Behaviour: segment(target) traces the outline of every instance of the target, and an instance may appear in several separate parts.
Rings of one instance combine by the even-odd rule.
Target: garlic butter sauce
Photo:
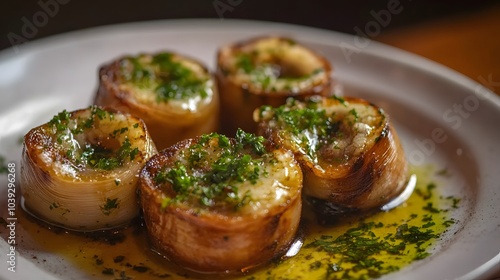
[[[291,277],[297,279],[369,279],[402,270],[415,262],[424,261],[431,254],[445,232],[455,229],[461,222],[451,218],[454,212],[461,207],[460,198],[440,195],[440,181],[435,181],[437,170],[422,167],[411,170],[418,177],[416,189],[407,202],[387,212],[379,212],[366,217],[355,216],[339,220],[329,225],[319,225],[318,220],[306,207],[303,214],[304,223],[302,224],[304,235],[303,245],[298,254],[292,257],[276,260],[265,266],[241,275],[224,275],[229,278],[244,279],[286,279]],[[95,233],[91,235],[69,233],[59,229],[48,229],[20,210],[19,231],[20,241],[17,248],[20,254],[31,259],[41,268],[59,274],[66,261],[69,265],[64,275],[86,278],[101,279],[174,279],[202,278],[217,279],[222,275],[198,274],[173,265],[151,251],[142,225],[138,222],[125,229],[103,233]],[[6,232],[2,230],[2,238],[6,238]]]

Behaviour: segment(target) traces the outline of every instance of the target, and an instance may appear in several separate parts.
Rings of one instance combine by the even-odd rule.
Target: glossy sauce
[[[340,218],[328,225],[320,225],[314,215],[306,208],[303,214],[303,223],[304,245],[296,255],[292,257],[279,259],[268,265],[240,275],[223,275],[228,278],[247,279],[364,279],[375,278],[393,271],[401,270],[419,258],[424,258],[432,253],[432,249],[440,238],[434,237],[415,245],[408,242],[400,254],[392,254],[382,251],[368,257],[376,260],[376,264],[372,265],[364,263],[370,269],[359,269],[360,263],[346,261],[346,256],[338,253],[330,253],[320,250],[321,246],[309,245],[316,240],[322,240],[324,244],[336,245],[335,239],[361,224],[371,224],[371,238],[381,242],[385,241],[396,244],[400,243],[401,239],[392,240],[402,224],[407,224],[408,228],[417,227],[421,232],[430,231],[438,236],[443,233],[457,221],[451,218],[454,209],[460,206],[459,199],[452,197],[444,197],[439,194],[439,185],[433,183],[434,170],[421,168],[413,171],[418,177],[416,190],[407,202],[396,208],[387,212],[379,212],[371,215]],[[144,229],[139,222],[122,231],[92,234],[80,234],[68,233],[61,230],[53,230],[41,225],[26,213],[19,210],[19,221],[31,239],[45,251],[60,256],[90,278],[97,279],[188,279],[198,278],[221,279],[221,275],[204,275],[185,270],[160,257],[150,249]],[[44,261],[38,260],[39,265],[43,267]]]

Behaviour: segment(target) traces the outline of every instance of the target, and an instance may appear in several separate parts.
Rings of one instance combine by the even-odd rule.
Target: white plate
[[[219,20],[177,20],[128,24],[92,29],[60,35],[20,46],[18,53],[9,48],[0,54],[0,155],[4,155],[8,161],[19,163],[21,148],[18,139],[32,127],[46,122],[55,114],[64,109],[71,110],[88,106],[97,87],[97,68],[103,63],[125,54],[170,50],[187,54],[199,59],[214,70],[216,49],[223,44],[257,35],[274,34],[290,36],[308,44],[331,60],[335,68],[335,79],[343,86],[345,94],[363,97],[383,107],[391,116],[396,125],[411,163],[416,164],[431,164],[447,168],[452,175],[442,187],[444,193],[458,194],[464,200],[461,210],[456,214],[459,224],[438,246],[432,256],[401,271],[388,275],[386,279],[482,279],[493,276],[500,268],[500,174],[498,167],[500,160],[500,99],[485,88],[469,79],[446,68],[417,56],[373,42],[361,46],[355,37],[338,33],[291,25],[247,21]],[[68,278],[71,274],[71,266],[48,252],[38,252],[45,258],[58,264],[58,274],[52,274],[43,266],[33,261],[30,255],[17,255],[17,273],[8,272],[6,263],[8,247],[3,238],[0,242],[0,277],[12,279],[49,279]],[[1,217],[7,218],[6,189],[7,176],[0,175]],[[446,141],[442,142],[432,136],[437,131],[446,136]],[[462,112],[454,111],[461,105]]]

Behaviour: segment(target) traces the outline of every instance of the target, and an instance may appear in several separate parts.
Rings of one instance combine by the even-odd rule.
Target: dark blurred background
[[[434,19],[464,14],[491,7],[496,1],[489,0],[469,1],[396,0],[354,1],[313,0],[309,1],[288,1],[284,0],[270,1],[244,0],[167,0],[117,1],[101,0],[2,0],[0,6],[0,50],[12,46],[10,41],[15,40],[13,33],[21,36],[23,27],[26,21],[33,23],[39,23],[40,27],[35,26],[37,30],[32,38],[25,38],[31,40],[40,38],[59,33],[97,26],[118,23],[162,19],[193,18],[217,18],[221,15],[225,18],[249,19],[291,23],[338,31],[353,34],[355,26],[362,26],[372,19],[371,11],[376,12],[387,7],[391,2],[395,4],[399,1],[404,8],[405,12],[393,17],[384,32],[404,26],[413,25]],[[39,11],[45,11],[43,6],[47,7],[54,12],[46,18]],[[57,2],[58,10],[50,6]],[[9,41],[9,32],[11,36]]]
[[[393,15],[388,24],[372,39],[404,49],[434,60],[460,72],[483,84],[488,83],[490,88],[500,94],[500,1],[486,0],[468,1],[400,0],[346,1],[320,0],[302,1],[220,0],[149,0],[137,1],[125,0],[119,1],[101,0],[0,0],[0,50],[5,50],[14,45],[61,33],[92,27],[119,23],[163,19],[198,18],[250,19],[297,24],[354,34],[356,27],[365,27],[367,23],[374,20],[374,14],[397,6],[405,11]]]

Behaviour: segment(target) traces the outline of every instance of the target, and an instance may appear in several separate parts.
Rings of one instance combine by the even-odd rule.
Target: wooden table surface
[[[381,42],[422,56],[437,62],[465,75],[487,87],[500,96],[500,3],[486,9],[465,15],[446,18],[386,32],[374,39]]]

